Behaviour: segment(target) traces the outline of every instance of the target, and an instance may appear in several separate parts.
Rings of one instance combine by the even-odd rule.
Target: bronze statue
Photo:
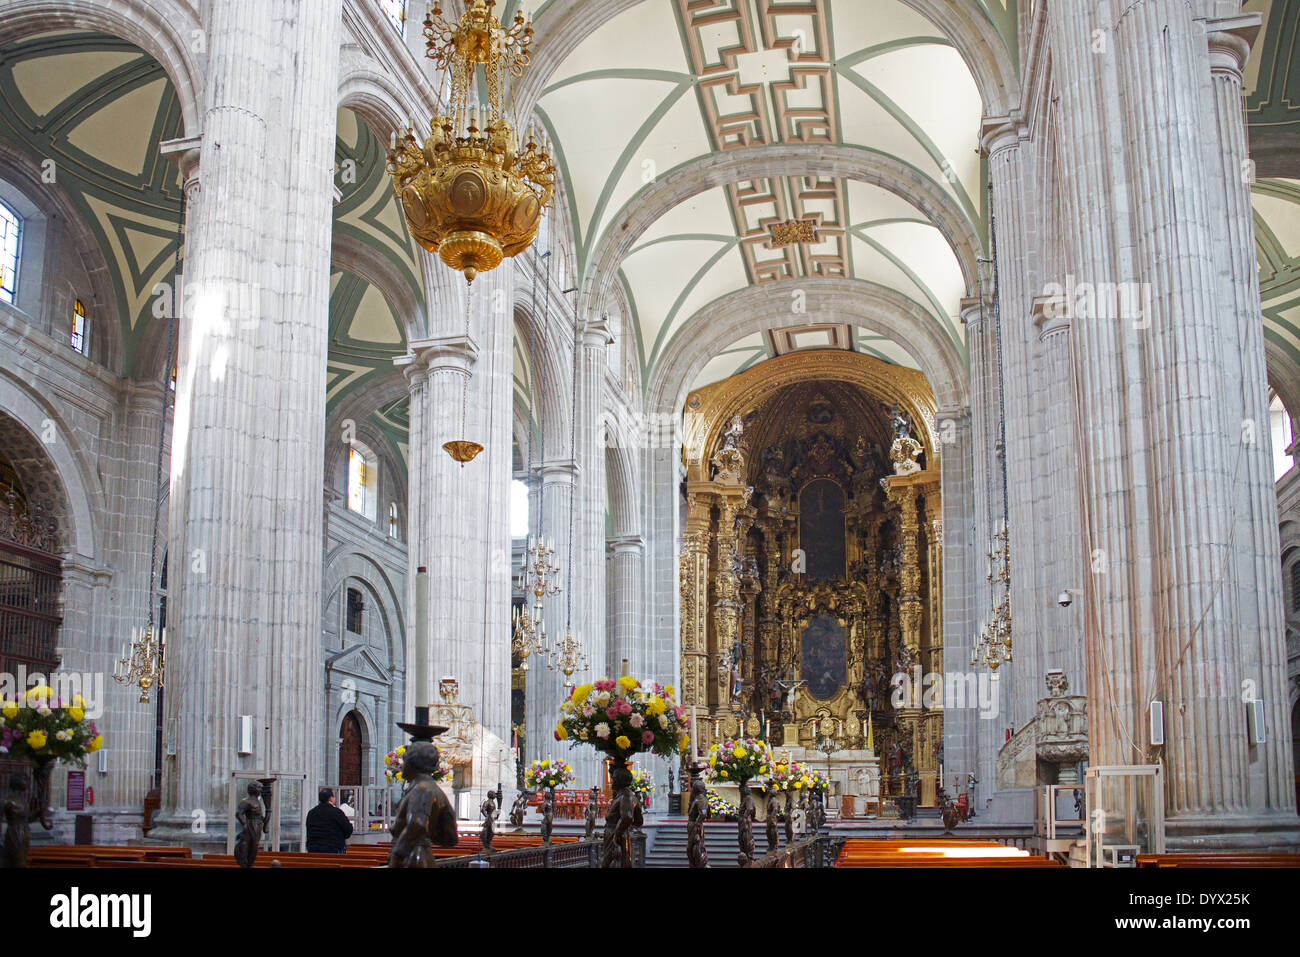
[[[778,843],[778,827],[777,820],[778,814],[776,792],[775,788],[769,783],[766,789],[765,797],[766,836],[769,853],[776,850]]]
[[[589,841],[594,837],[598,812],[598,805],[599,787],[593,786],[589,792],[588,800],[585,811],[585,839]]]
[[[553,828],[554,808],[554,789],[548,786],[544,791],[543,802],[541,808],[541,820],[540,833],[544,844],[549,845]]]
[[[251,868],[254,863],[264,831],[266,823],[265,807],[261,799],[262,787],[256,779],[247,784],[247,795],[237,806],[235,817],[240,829],[235,843],[234,854],[236,862],[240,868]]]
[[[483,817],[483,822],[480,834],[480,845],[485,852],[493,851],[491,844],[495,834],[495,824],[498,812],[498,803],[500,796],[497,791],[489,790],[485,801],[481,804],[480,811]]]
[[[640,827],[644,824],[642,808],[631,788],[633,779],[631,770],[625,763],[616,767],[611,777],[613,795],[606,818],[601,861],[601,868],[631,868],[630,833],[633,827]]]
[[[959,821],[959,813],[955,803],[950,798],[945,788],[941,786],[938,789],[938,799],[940,806],[942,820],[944,825],[945,833],[951,833]]]
[[[688,836],[687,853],[690,868],[708,868],[708,862],[704,831],[704,823],[709,818],[707,788],[702,773],[703,765],[693,764],[690,769],[690,798],[688,810]]]
[[[741,867],[746,867],[750,865],[754,858],[753,822],[755,817],[755,810],[750,789],[747,781],[741,781],[739,785],[740,801],[738,813],[738,832],[740,851],[738,858]]]
[[[15,868],[26,868],[28,864],[28,855],[30,840],[29,824],[32,819],[29,800],[27,796],[27,780],[23,774],[15,774],[10,777],[9,788],[12,797],[4,803],[3,810],[6,826],[0,861],[0,867]]]
[[[433,865],[430,843],[443,847],[454,847],[458,840],[456,816],[448,800],[432,778],[439,765],[439,752],[430,740],[418,740],[407,746],[403,759],[402,773],[407,788],[398,806],[391,830],[393,842],[389,858],[389,867],[429,867]]]
[[[793,814],[794,804],[794,794],[792,788],[787,787],[785,794],[784,809],[785,817],[784,826],[786,842],[787,846],[794,842],[794,818]]]
[[[519,789],[508,818],[511,825],[516,828],[522,828],[527,807],[527,804],[533,793],[523,789]]]

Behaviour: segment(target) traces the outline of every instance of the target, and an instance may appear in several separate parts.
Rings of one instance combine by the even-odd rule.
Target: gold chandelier
[[[1005,522],[995,537],[992,550],[988,553],[989,565],[987,579],[995,588],[1002,587],[1001,598],[993,608],[991,617],[984,625],[972,654],[972,665],[981,664],[989,668],[993,679],[997,678],[999,665],[1012,660],[1012,636],[1010,598],[1009,549],[1009,534]]]
[[[438,253],[444,263],[463,272],[468,280],[526,249],[535,239],[542,212],[552,203],[556,168],[542,134],[530,123],[523,145],[508,115],[506,77],[517,78],[530,63],[529,50],[533,34],[531,18],[518,11],[507,31],[492,12],[496,0],[471,0],[459,21],[445,20],[439,2],[432,3],[423,24],[428,56],[451,81],[446,112],[435,116],[423,144],[416,138],[414,121],[400,141],[394,133],[387,165],[412,235],[427,250]],[[481,66],[489,101],[486,105],[470,104],[471,90],[476,86]]]
[[[152,619],[143,631],[134,631],[129,645],[123,645],[121,655],[114,667],[113,678],[120,684],[136,684],[140,689],[139,703],[149,703],[151,688],[163,686],[165,636],[162,630],[155,630]]]
[[[530,537],[525,552],[523,588],[525,592],[532,592],[535,599],[531,612],[527,606],[515,610],[513,619],[514,633],[511,653],[521,659],[521,670],[528,670],[528,658],[535,653],[540,656],[549,653],[543,613],[545,596],[560,594],[561,588],[558,582],[559,568],[555,561],[555,549],[553,543],[539,536],[535,539]]]

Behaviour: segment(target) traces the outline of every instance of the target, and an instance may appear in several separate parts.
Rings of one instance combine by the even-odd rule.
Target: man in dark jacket
[[[346,840],[353,832],[353,828],[347,817],[335,804],[335,797],[332,788],[320,788],[318,805],[308,812],[306,837],[307,841],[307,851],[313,853],[344,853],[346,849]]]

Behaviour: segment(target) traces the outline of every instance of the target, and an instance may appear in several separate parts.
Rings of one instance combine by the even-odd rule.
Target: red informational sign
[[[85,772],[80,770],[69,770],[67,781],[67,811],[83,811],[85,807]]]

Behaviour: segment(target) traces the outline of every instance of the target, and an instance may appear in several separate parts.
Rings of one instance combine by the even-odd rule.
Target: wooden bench
[[[1300,868],[1300,854],[1281,854],[1232,852],[1220,853],[1191,852],[1187,853],[1153,854],[1138,854],[1137,866],[1141,868]]]
[[[912,841],[849,840],[845,844],[836,862],[836,868],[887,868],[910,867],[933,868],[1032,868],[1065,866],[1055,860],[1031,855],[1007,853],[1016,850],[994,842],[941,839],[929,840],[920,839]],[[968,854],[951,854],[960,851],[971,852]]]

